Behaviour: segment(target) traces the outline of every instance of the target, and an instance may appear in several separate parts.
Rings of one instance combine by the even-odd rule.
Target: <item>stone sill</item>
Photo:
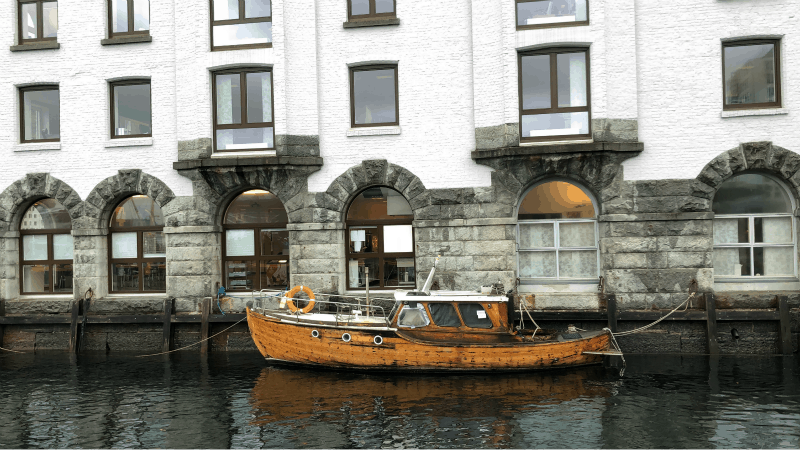
[[[723,110],[720,115],[723,118],[757,116],[762,116],[785,115],[789,114],[789,108],[765,108],[763,109],[753,109],[731,110]]]
[[[652,221],[669,221],[692,220],[710,220],[714,218],[714,212],[684,212],[682,213],[647,213],[625,214],[605,214],[598,217],[598,222],[629,222]]]
[[[502,157],[540,155],[570,153],[603,152],[638,153],[644,150],[644,144],[641,142],[635,142],[627,143],[621,142],[617,143],[613,142],[597,142],[569,143],[568,142],[556,144],[551,143],[533,146],[526,146],[508,147],[496,149],[482,150],[476,150],[471,152],[471,156],[473,160],[477,160]]]
[[[153,146],[153,137],[143,137],[141,138],[124,138],[114,139],[110,140],[105,143],[105,148],[135,147],[140,146]]]
[[[349,128],[347,131],[347,136],[350,137],[364,136],[387,135],[397,135],[401,134],[401,126],[377,126],[375,127],[367,127]]]
[[[61,149],[60,142],[47,142],[45,143],[32,143],[16,144],[12,147],[14,152],[42,151],[57,151]]]
[[[396,18],[376,18],[374,19],[369,19],[355,20],[343,22],[343,28],[351,28],[370,27],[381,26],[400,25],[400,19]]]
[[[262,157],[277,156],[276,150],[268,150],[264,151],[250,151],[228,152],[219,152],[213,153],[210,157],[215,159],[226,158],[255,158]]]
[[[173,170],[188,170],[207,167],[253,166],[262,166],[266,165],[281,166],[323,166],[323,159],[319,157],[272,156],[271,156],[263,156],[259,157],[228,157],[197,159],[173,162]]]
[[[148,34],[145,35],[119,36],[101,40],[101,45],[115,45],[137,43],[141,43],[152,42],[152,37]]]
[[[18,45],[14,45],[10,47],[10,51],[14,52],[27,51],[41,50],[60,49],[60,44],[55,41],[47,41],[45,42],[39,42],[23,44]]]
[[[62,294],[46,295],[28,294],[26,295],[20,295],[17,300],[20,301],[28,301],[35,300],[33,301],[62,300],[73,300],[73,294]]]
[[[484,226],[511,225],[517,225],[517,218],[477,218],[475,219],[461,219],[439,220],[413,220],[413,226],[417,228],[442,227]]]

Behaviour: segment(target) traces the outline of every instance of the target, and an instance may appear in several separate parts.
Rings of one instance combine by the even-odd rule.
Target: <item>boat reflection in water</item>
[[[268,432],[279,434],[282,441],[294,441],[292,434],[303,435],[303,446],[343,447],[347,446],[390,447],[397,445],[411,447],[518,446],[524,442],[536,442],[545,446],[547,437],[541,437],[542,426],[546,426],[553,445],[558,446],[560,431],[574,434],[573,427],[582,427],[587,447],[600,443],[600,418],[605,402],[618,382],[612,378],[605,382],[606,373],[602,367],[573,368],[567,371],[452,376],[432,375],[421,376],[381,375],[302,370],[268,367],[262,371],[250,395],[253,418],[250,424]],[[572,435],[572,445],[579,444]]]

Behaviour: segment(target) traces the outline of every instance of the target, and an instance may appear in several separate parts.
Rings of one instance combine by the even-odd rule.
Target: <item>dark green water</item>
[[[444,376],[367,375],[267,367],[257,354],[214,354],[205,359],[195,354],[173,354],[171,358],[136,358],[131,355],[86,355],[75,358],[60,353],[28,355],[0,354],[0,447],[251,448],[369,447],[512,448],[666,448],[800,448],[800,366],[797,357],[724,357],[714,360],[700,356],[629,356],[625,377],[599,367],[541,373]]]

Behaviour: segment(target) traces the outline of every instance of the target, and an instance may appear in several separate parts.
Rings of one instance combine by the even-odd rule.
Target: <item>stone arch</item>
[[[784,148],[774,145],[769,141],[743,143],[739,146],[722,153],[708,163],[701,171],[693,183],[693,196],[708,199],[707,211],[711,211],[711,201],[722,183],[737,174],[745,172],[762,172],[771,174],[781,180],[791,192],[795,199],[800,205],[800,155]]]
[[[418,177],[403,167],[389,163],[385,160],[364,160],[362,163],[351,167],[333,181],[325,192],[314,194],[310,207],[313,211],[313,218],[315,222],[344,222],[347,207],[357,194],[370,186],[384,186],[389,187],[401,193],[409,203],[417,219],[419,215],[419,211],[430,204],[430,194]]]
[[[19,231],[19,220],[26,210],[33,202],[45,198],[53,198],[57,200],[68,210],[73,223],[73,229],[76,225],[76,222],[82,214],[81,207],[83,203],[75,190],[66,183],[52,176],[48,173],[31,173],[13,183],[0,194],[0,231]]]
[[[102,229],[107,227],[114,207],[124,198],[131,195],[140,194],[149,196],[163,209],[175,199],[175,195],[167,185],[157,178],[143,172],[139,169],[127,169],[118,171],[117,175],[109,177],[99,183],[92,191],[84,202],[84,209],[80,224],[81,228],[95,228]],[[164,211],[165,217],[168,211]]]

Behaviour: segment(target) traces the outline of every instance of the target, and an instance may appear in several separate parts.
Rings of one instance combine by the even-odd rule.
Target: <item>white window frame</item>
[[[748,243],[729,243],[721,244],[713,243],[712,253],[715,249],[733,248],[750,248],[750,272],[752,275],[743,275],[739,276],[733,275],[715,275],[715,282],[772,281],[794,281],[798,279],[797,248],[797,224],[795,218],[792,213],[762,213],[758,214],[722,214],[716,215],[712,221],[712,227],[718,219],[735,219],[748,218]],[[754,258],[754,248],[777,248],[779,247],[785,248],[790,246],[793,250],[793,268],[792,275],[780,276],[774,276],[754,275]],[[792,243],[781,244],[773,243],[755,243],[754,222],[754,218],[784,218],[788,216],[791,220]],[[713,266],[713,252],[712,254],[712,268]],[[788,196],[792,201],[792,195]],[[712,230],[712,240],[713,238],[713,228]],[[779,184],[783,187],[782,183]],[[792,206],[794,210],[794,204]]]

